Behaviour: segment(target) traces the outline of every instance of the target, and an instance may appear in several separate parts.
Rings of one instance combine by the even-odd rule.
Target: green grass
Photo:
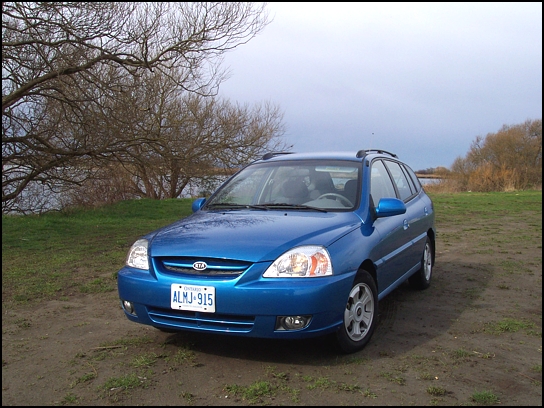
[[[144,380],[140,378],[135,374],[130,374],[119,377],[111,377],[101,386],[99,388],[105,391],[125,390],[132,389],[138,387],[146,387]]]
[[[478,254],[494,256],[496,260],[489,266],[498,267],[502,272],[503,276],[521,276],[535,273],[531,263],[522,263],[515,257],[519,252],[514,252],[513,247],[519,248],[521,242],[527,247],[542,249],[542,191],[532,191],[477,193],[430,193],[434,206],[436,216],[437,238],[437,244],[443,249],[447,251],[450,246],[462,243],[469,237],[472,246],[467,246],[463,249],[457,249],[459,256]],[[477,299],[480,294],[476,291],[464,293],[468,299]]]
[[[476,403],[480,405],[491,405],[498,404],[500,401],[498,397],[490,391],[486,390],[484,391],[476,392],[472,395],[471,400]]]
[[[147,353],[139,355],[134,357],[131,363],[131,365],[135,368],[144,368],[149,367],[155,364],[160,356],[156,355],[155,353],[151,352],[152,353]]]
[[[400,385],[405,385],[406,383],[406,379],[403,377],[390,372],[384,372],[380,374],[381,377],[386,379],[392,382],[396,383]]]
[[[71,393],[68,393],[63,399],[62,403],[65,404],[77,404],[79,398],[75,395]]]
[[[75,293],[98,293],[116,290],[116,273],[123,265],[129,247],[140,236],[190,214],[192,200],[188,199],[174,200],[137,200],[120,202],[114,205],[93,209],[79,209],[62,212],[55,212],[42,215],[16,216],[2,216],[2,282],[4,299],[25,302],[59,298]]]
[[[468,227],[468,224],[462,221],[471,216],[475,216],[479,219],[496,221],[507,215],[517,216],[521,214],[530,213],[542,214],[542,191],[533,191],[500,192],[480,193],[465,192],[463,193],[431,193],[429,194],[433,200],[437,216],[437,223],[461,223]]]
[[[185,346],[178,346],[179,348],[176,353],[172,358],[171,356],[171,361],[176,365],[181,365],[185,363],[187,363],[191,365],[196,365],[196,361],[195,363],[196,356],[195,352],[191,350]]]
[[[275,395],[277,391],[277,387],[268,381],[257,381],[252,384],[248,386],[230,385],[226,385],[224,389],[229,394],[240,398],[245,401],[248,401],[250,404],[261,403],[266,399],[270,399]]]
[[[446,390],[444,388],[440,387],[433,386],[429,386],[426,391],[431,395],[434,396],[443,396],[446,394]]]
[[[87,373],[80,377],[70,384],[70,388],[73,388],[78,384],[94,380],[97,377],[97,373],[95,372],[91,372],[93,373]]]
[[[534,329],[536,324],[523,320],[509,318],[505,318],[498,322],[487,323],[484,331],[494,334],[513,333],[517,332],[521,330],[525,330]]]
[[[52,299],[64,299],[75,294],[89,294],[116,291],[116,273],[123,266],[128,249],[137,238],[155,229],[169,224],[190,214],[192,199],[152,200],[144,199],[126,201],[94,209],[75,209],[41,215],[15,216],[2,215],[2,279],[3,301],[30,302]],[[542,191],[523,191],[504,193],[431,193],[435,208],[438,238],[447,245],[447,241],[463,239],[465,233],[481,234],[483,240],[498,239],[493,232],[500,228],[505,219],[521,227],[500,237],[502,241],[492,242],[491,248],[507,250],[509,242],[529,240],[541,248],[542,216]],[[520,263],[503,259],[501,266],[506,273],[519,273]],[[467,296],[478,295],[467,292]]]

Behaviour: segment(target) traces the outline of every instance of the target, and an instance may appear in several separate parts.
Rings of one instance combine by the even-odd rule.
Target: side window
[[[371,194],[374,204],[377,205],[380,199],[386,197],[392,198],[396,198],[396,194],[392,183],[388,173],[382,161],[378,160],[372,163],[371,174]]]
[[[406,176],[398,163],[387,160],[386,163],[387,167],[390,171],[394,182],[398,189],[401,200],[405,200],[413,195],[410,185]]]
[[[412,194],[416,194],[418,190],[417,189],[414,183],[407,170],[406,166],[405,166],[401,164],[401,167],[409,184]]]
[[[419,179],[415,173],[409,166],[405,165],[404,166],[404,167],[407,171],[408,174],[415,185],[417,193],[418,192],[422,189]]]

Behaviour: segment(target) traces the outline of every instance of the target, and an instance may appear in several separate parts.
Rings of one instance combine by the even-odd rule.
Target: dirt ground
[[[66,300],[23,306],[2,302],[2,405],[376,405],[542,405],[542,229],[528,226],[533,232],[521,233],[519,222],[509,228],[506,216],[493,222],[482,220],[481,225],[455,226],[448,230],[438,228],[437,254],[432,286],[421,293],[404,284],[380,303],[379,325],[372,340],[364,350],[350,355],[337,355],[328,338],[297,342],[283,342],[186,333],[170,334],[128,321],[120,310],[116,292],[72,297]]]

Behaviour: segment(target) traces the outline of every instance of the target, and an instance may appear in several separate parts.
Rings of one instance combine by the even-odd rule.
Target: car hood
[[[327,246],[353,229],[360,227],[361,219],[353,213],[326,213],[302,211],[260,211],[242,210],[217,212],[213,211],[199,211],[188,217],[163,228],[147,236],[150,241],[149,252],[152,257],[173,256],[207,257],[242,260],[252,262],[272,261],[284,252],[296,246],[311,244]]]

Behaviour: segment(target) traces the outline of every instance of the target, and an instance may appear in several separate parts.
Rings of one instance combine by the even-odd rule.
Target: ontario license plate
[[[202,286],[183,284],[171,284],[171,309],[197,311],[211,313],[215,313],[215,287],[207,286]]]

